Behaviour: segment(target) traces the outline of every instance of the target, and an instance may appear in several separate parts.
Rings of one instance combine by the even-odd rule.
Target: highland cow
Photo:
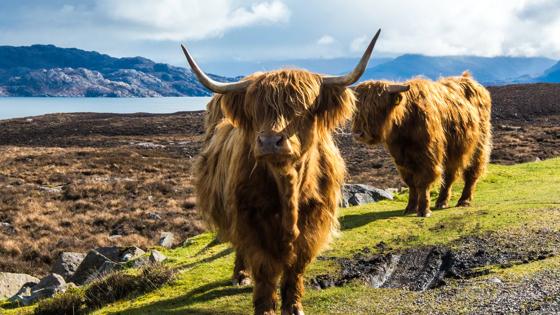
[[[462,76],[443,78],[436,82],[420,78],[412,79],[403,85],[382,81],[366,81],[355,87],[357,98],[357,112],[353,120],[353,133],[356,140],[370,144],[383,143],[391,154],[402,178],[409,188],[409,199],[405,213],[415,213],[419,216],[430,216],[430,186],[443,175],[441,188],[436,204],[436,208],[446,208],[449,202],[451,185],[462,172],[465,185],[457,206],[470,206],[476,182],[484,171],[488,162],[491,149],[491,98],[489,92],[472,78],[467,71]]]
[[[201,83],[216,93],[208,105],[206,121],[206,141],[196,165],[196,184],[198,209],[209,224],[216,229],[220,239],[231,242],[236,252],[233,280],[238,284],[249,283],[250,275],[254,282],[253,297],[255,314],[274,314],[277,302],[276,287],[281,281],[282,314],[302,314],[303,274],[306,267],[327,243],[338,224],[335,214],[345,173],[345,166],[332,137],[333,130],[351,118],[355,105],[355,97],[347,86],[357,81],[365,69],[378,36],[378,31],[359,63],[351,73],[341,76],[323,76],[303,70],[281,70],[253,74],[238,82],[228,83],[215,82],[202,72],[183,46],[184,52],[193,71]]]

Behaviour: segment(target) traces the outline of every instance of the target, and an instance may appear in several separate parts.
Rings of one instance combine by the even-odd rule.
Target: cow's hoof
[[[425,218],[431,217],[432,213],[430,210],[425,210],[427,211],[418,212],[417,215],[419,217],[427,217]]]
[[[403,215],[406,215],[416,213],[416,209],[407,207],[403,212]]]
[[[457,207],[469,207],[471,205],[470,201],[466,200],[459,200],[457,204]]]
[[[251,278],[247,275],[243,273],[238,274],[240,275],[235,276],[232,280],[232,284],[235,286],[248,286],[252,284],[252,282]]]
[[[447,202],[445,203],[437,203],[435,207],[435,209],[440,209],[438,210],[444,209],[449,207]]]
[[[302,309],[298,309],[297,307],[291,307],[293,308],[284,309],[282,310],[281,315],[304,315],[304,313]]]

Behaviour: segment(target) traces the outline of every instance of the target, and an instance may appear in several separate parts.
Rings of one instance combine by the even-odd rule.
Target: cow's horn
[[[236,91],[240,91],[246,89],[251,82],[252,81],[246,80],[235,82],[227,82],[229,83],[218,82],[212,79],[202,71],[183,44],[181,47],[193,72],[201,84],[210,90],[216,93],[222,94],[227,92]]]
[[[382,29],[379,29],[373,38],[370,43],[357,66],[352,71],[347,74],[340,76],[323,76],[323,84],[330,85],[340,85],[347,86],[352,84],[359,80],[359,79],[364,72],[366,68],[374,47]]]
[[[409,90],[411,86],[407,85],[393,84],[388,86],[387,87],[387,91],[389,94],[393,94],[405,92]]]

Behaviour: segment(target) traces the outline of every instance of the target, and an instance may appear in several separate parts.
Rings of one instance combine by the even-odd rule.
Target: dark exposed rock
[[[556,254],[556,248],[554,244],[560,243],[560,232],[540,230],[523,236],[513,236],[503,237],[492,233],[482,236],[468,236],[460,239],[450,246],[427,246],[385,253],[371,254],[369,249],[364,250],[353,257],[337,259],[341,267],[339,275],[328,274],[318,276],[310,281],[310,285],[319,289],[334,286],[342,286],[354,280],[361,280],[375,288],[404,288],[417,291],[422,291],[444,285],[447,278],[469,278],[486,274],[490,271],[485,266],[496,265],[507,267],[517,264],[522,264],[547,258]]]

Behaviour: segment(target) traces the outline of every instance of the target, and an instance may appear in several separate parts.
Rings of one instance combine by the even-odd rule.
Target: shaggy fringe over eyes
[[[367,133],[372,133],[376,130],[380,132],[374,132],[378,135],[373,135],[382,137],[381,132],[384,128],[386,118],[389,111],[389,102],[398,101],[387,92],[387,88],[391,82],[383,81],[368,81],[358,84],[354,89],[357,99],[357,112],[354,117],[353,124],[353,130],[360,130]],[[399,103],[403,101],[400,98]],[[399,104],[392,104],[395,106]]]
[[[254,81],[246,92],[228,93],[221,98],[221,107],[226,117],[231,121],[234,126],[250,131],[253,127],[253,118],[258,121],[275,122],[279,119],[302,117],[311,114],[317,115],[317,120],[321,122],[323,131],[328,131],[340,126],[352,115],[355,109],[355,99],[353,93],[345,87],[329,86],[322,86],[321,76],[302,70],[288,69],[254,74],[246,78]]]
[[[317,119],[320,123],[324,132],[332,130],[341,126],[350,118],[351,118],[356,108],[356,99],[353,93],[348,88],[339,86],[330,86],[328,87],[323,87],[316,109]]]

